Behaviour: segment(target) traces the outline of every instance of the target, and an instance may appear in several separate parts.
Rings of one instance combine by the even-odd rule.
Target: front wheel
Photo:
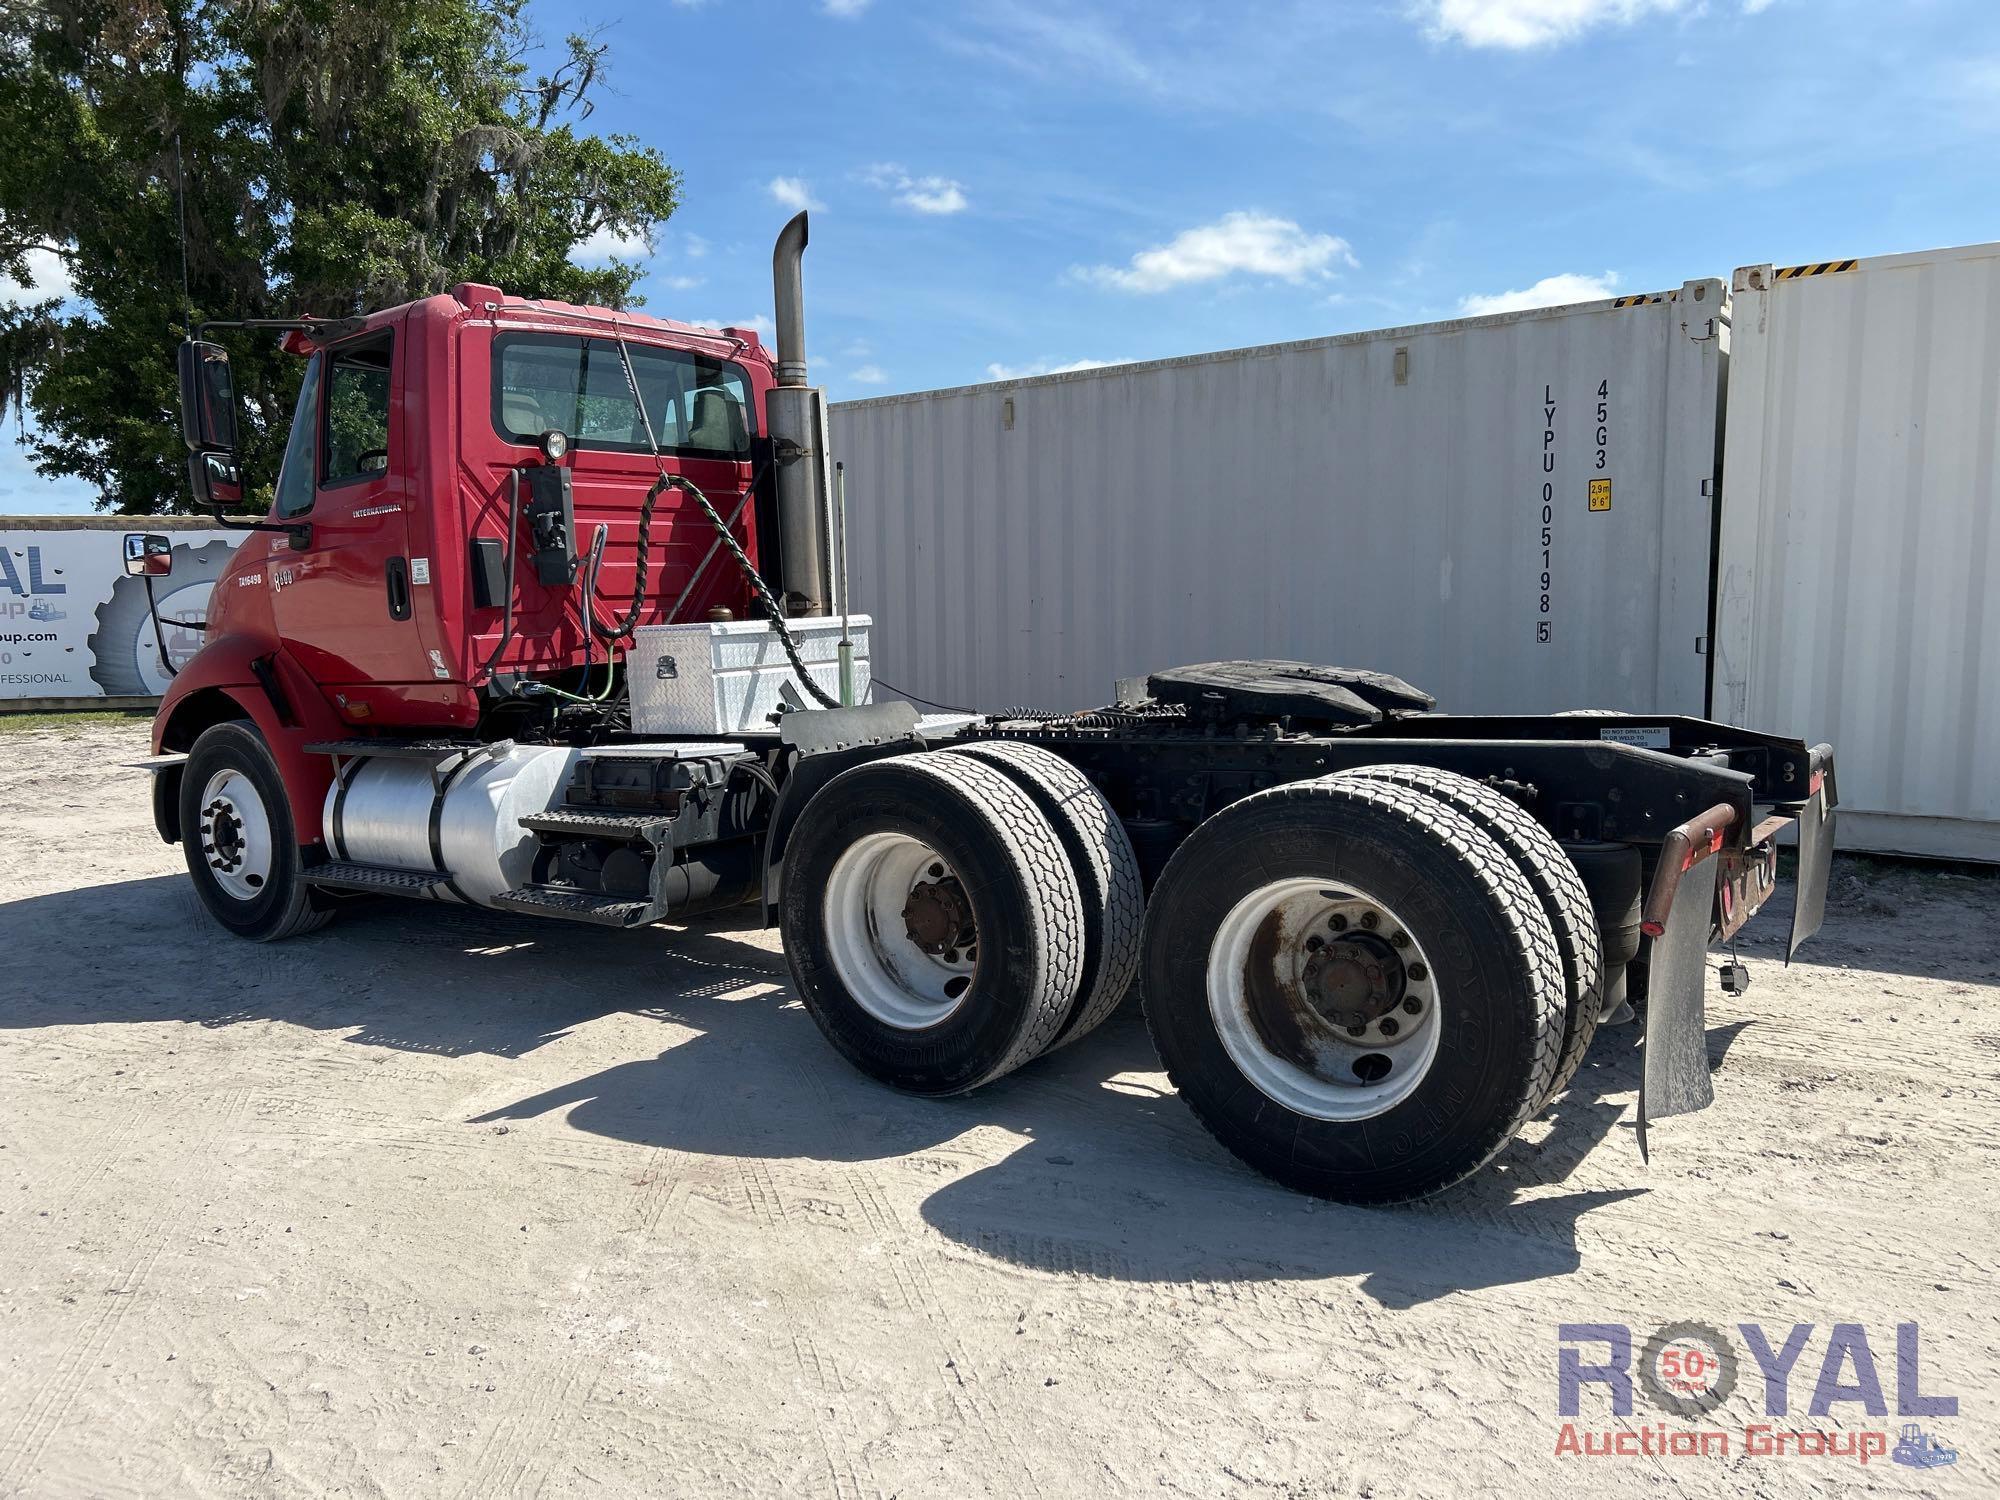
[[[180,822],[185,859],[198,896],[214,918],[236,935],[255,941],[274,941],[311,931],[329,921],[332,911],[320,908],[302,879],[300,857],[284,787],[267,745],[253,726],[239,721],[213,725],[198,737],[183,769],[180,791]]]
[[[1495,1155],[1544,1097],[1560,1055],[1565,997],[1562,965],[1548,918],[1521,871],[1492,838],[1462,814],[1409,788],[1339,776],[1260,792],[1221,811],[1186,840],[1162,874],[1148,909],[1141,991],[1155,1045],[1176,1089],[1218,1140],[1250,1165],[1295,1188],[1351,1203],[1388,1203],[1431,1194],[1473,1173]]]

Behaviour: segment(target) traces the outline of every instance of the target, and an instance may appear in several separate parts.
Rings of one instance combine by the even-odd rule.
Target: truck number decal
[[[1594,469],[1601,474],[1608,466],[1609,431],[1608,422],[1608,379],[1600,381],[1597,392]],[[1609,512],[1612,502],[1612,486],[1610,476],[1589,478],[1587,492],[1587,507],[1590,512]]]

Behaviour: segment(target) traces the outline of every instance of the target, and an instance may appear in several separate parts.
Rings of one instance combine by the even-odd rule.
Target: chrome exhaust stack
[[[823,391],[807,384],[802,285],[802,257],[808,241],[808,214],[802,210],[783,228],[774,247],[773,266],[777,386],[769,393],[766,421],[773,445],[781,558],[780,589],[788,615],[815,616],[828,613],[833,590],[828,571],[830,552],[830,518],[826,404]]]

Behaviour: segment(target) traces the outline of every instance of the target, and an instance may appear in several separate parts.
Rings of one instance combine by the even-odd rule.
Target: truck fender
[[[272,753],[287,794],[298,842],[303,846],[322,842],[321,809],[333,775],[330,758],[306,753],[304,747],[313,742],[346,738],[348,731],[309,678],[284,652],[268,649],[268,643],[252,636],[231,634],[211,639],[170,684],[154,721],[154,754],[188,751],[202,731],[216,723],[246,718],[254,723]],[[162,805],[177,808],[181,767],[168,765],[156,772],[155,811],[163,838],[169,836],[169,825],[160,814]]]

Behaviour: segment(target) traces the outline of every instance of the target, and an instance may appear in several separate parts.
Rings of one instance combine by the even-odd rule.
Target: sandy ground
[[[1234,1164],[1166,1091],[1137,1015],[966,1100],[921,1103],[881,1090],[839,1063],[789,994],[774,936],[741,924],[623,934],[383,902],[290,945],[241,945],[207,922],[149,820],[138,727],[0,735],[0,955],[0,1494],[42,1496],[1176,1495],[1363,1496],[1595,1492],[1985,1494],[1995,1489],[2000,1173],[2000,881],[1842,864],[1825,933],[1789,973],[1777,961],[1778,915],[1753,927],[1751,993],[1709,1003],[1717,1105],[1658,1128],[1653,1164],[1639,1162],[1631,1126],[1637,1076],[1630,1027],[1600,1043],[1573,1092],[1472,1184],[1415,1210],[1353,1211],[1294,1197]],[[1671,1320],[1814,1327],[1782,1427],[1895,1429],[1895,1323],[1920,1323],[1924,1391],[1957,1395],[1959,1414],[1927,1422],[1962,1458],[1935,1470],[1740,1451],[1764,1395],[1753,1367],[1710,1424],[1734,1435],[1728,1458],[1558,1456],[1557,1328],[1566,1322],[1627,1323],[1637,1339]],[[1865,1324],[1892,1412],[1873,1421],[1852,1401],[1810,1418],[1807,1393],[1835,1322]],[[1616,1419],[1591,1387],[1584,1427],[1649,1430],[1657,1411]]]

